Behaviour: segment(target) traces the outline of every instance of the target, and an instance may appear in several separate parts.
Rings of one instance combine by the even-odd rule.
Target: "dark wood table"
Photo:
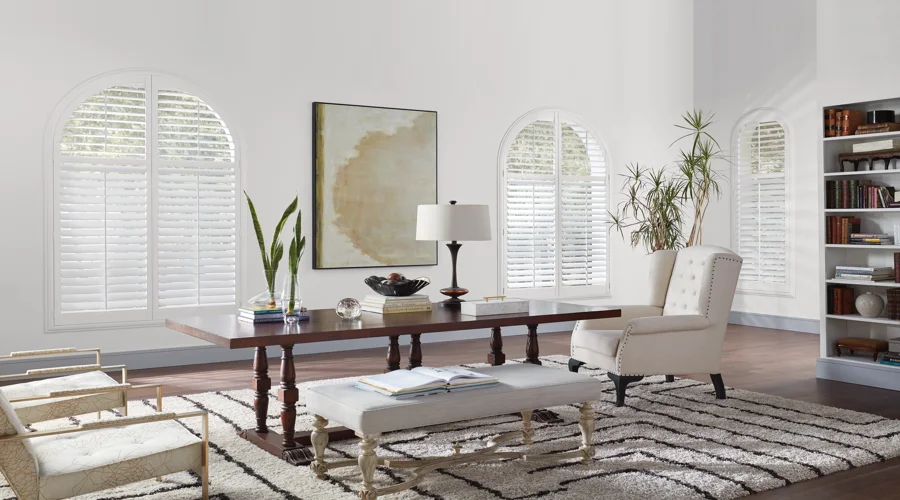
[[[399,369],[401,360],[399,345],[399,335],[411,335],[408,368],[422,366],[421,335],[427,333],[492,328],[487,360],[492,366],[505,363],[501,333],[501,327],[526,325],[528,329],[526,344],[526,362],[540,365],[537,329],[539,324],[618,317],[622,314],[620,309],[598,306],[587,306],[545,301],[531,301],[529,313],[472,317],[459,314],[459,310],[447,309],[436,303],[432,312],[385,315],[364,312],[358,320],[341,320],[333,309],[309,310],[310,319],[289,328],[281,323],[251,324],[238,321],[237,315],[198,316],[166,320],[166,327],[230,349],[255,348],[252,387],[255,391],[254,400],[257,427],[242,431],[241,436],[273,454],[295,464],[308,463],[312,456],[307,446],[309,433],[295,432],[296,409],[299,393],[296,386],[293,349],[296,344],[381,337],[389,337],[386,371]],[[281,406],[282,435],[270,430],[266,424],[271,384],[266,348],[279,345],[282,350],[278,396]],[[341,438],[347,431],[329,431],[332,440]]]

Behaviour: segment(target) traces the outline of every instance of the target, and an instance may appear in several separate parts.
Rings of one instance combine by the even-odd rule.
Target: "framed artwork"
[[[313,102],[313,180],[314,192],[313,269],[416,266],[437,265],[437,242],[416,241],[416,217],[418,204],[437,204],[437,112],[417,110]]]

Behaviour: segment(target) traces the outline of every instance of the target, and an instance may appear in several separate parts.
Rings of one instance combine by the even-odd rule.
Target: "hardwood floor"
[[[817,335],[734,325],[730,325],[726,337],[722,361],[722,375],[727,386],[900,419],[900,394],[893,391],[815,379],[815,365],[819,350],[819,339]],[[838,473],[755,495],[759,500],[808,498],[821,500],[834,499],[848,499],[855,500],[900,498],[900,458],[881,463]],[[171,395],[249,387],[251,361],[243,361],[182,367],[136,370],[129,373],[132,384],[164,383],[166,395]],[[353,376],[380,372],[385,366],[384,356],[386,349],[367,349],[355,351],[295,356],[297,381]],[[426,364],[437,365],[484,362],[489,351],[486,339],[424,344],[423,348]],[[540,334],[540,349],[542,355],[569,354],[569,332]],[[504,350],[508,358],[525,357],[525,336],[504,338]],[[269,364],[276,380],[279,361],[274,357]],[[709,382],[708,375],[681,375],[699,380]],[[134,394],[135,398],[151,397],[150,394]]]

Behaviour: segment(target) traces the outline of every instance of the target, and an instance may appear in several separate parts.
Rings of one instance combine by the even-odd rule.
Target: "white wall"
[[[717,122],[712,131],[724,149],[730,150],[733,129],[744,114],[758,108],[775,108],[783,114],[791,139],[790,181],[793,187],[793,251],[790,264],[793,268],[793,296],[769,296],[740,293],[735,298],[733,310],[798,318],[819,319],[818,233],[820,222],[815,201],[818,195],[818,140],[821,122],[816,93],[816,0],[764,0],[724,2],[713,0],[695,0],[694,79],[695,106],[716,113]],[[732,187],[728,183],[724,197],[712,212],[704,234],[711,236],[709,242],[730,247],[733,227],[730,208]],[[730,176],[731,164],[723,161],[718,166]],[[837,43],[850,51],[855,44],[845,41]],[[839,32],[836,25],[829,33]],[[848,7],[861,2],[847,2]],[[845,73],[836,69],[830,73]]]
[[[0,351],[70,345],[127,351],[199,345],[197,341],[159,327],[46,334],[44,330],[43,240],[44,181],[43,145],[46,123],[59,101],[77,85],[102,73],[129,68],[148,68],[180,76],[200,86],[239,137],[243,151],[244,187],[253,195],[262,219],[270,224],[294,194],[300,193],[306,228],[311,227],[311,101],[321,101],[428,109],[439,111],[439,200],[496,205],[498,146],[508,126],[527,110],[554,105],[574,111],[592,124],[607,143],[616,175],[627,160],[659,165],[674,158],[668,146],[677,135],[672,123],[693,104],[692,1],[484,1],[425,2],[412,0],[300,2],[192,1],[127,2],[96,0],[37,2],[21,0],[0,3],[0,146],[4,182],[0,184],[0,275],[4,325],[0,333]],[[313,271],[308,257],[300,274],[308,307],[329,307],[345,296],[363,296],[368,270]],[[460,282],[476,296],[494,294],[498,288],[496,243],[466,243],[460,255]],[[616,303],[638,299],[641,286],[633,275],[643,257],[613,237],[612,289]],[[256,250],[243,239],[244,299],[264,288]],[[449,261],[443,248],[440,267],[409,269],[407,275],[426,274],[436,283],[427,290],[436,299],[438,287],[449,281]],[[247,216],[242,235],[252,238]]]

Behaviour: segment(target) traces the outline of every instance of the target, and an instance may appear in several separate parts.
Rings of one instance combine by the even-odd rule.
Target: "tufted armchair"
[[[742,263],[741,257],[722,247],[701,245],[674,251],[657,251],[650,256],[650,280],[648,305],[621,306],[622,314],[620,318],[578,321],[571,337],[571,357],[568,368],[575,373],[584,363],[604,369],[615,385],[617,406],[623,406],[627,384],[641,380],[645,375],[667,375],[667,381],[674,381],[674,374],[695,373],[709,373],[718,399],[725,399],[725,390],[720,371],[721,348]]]

